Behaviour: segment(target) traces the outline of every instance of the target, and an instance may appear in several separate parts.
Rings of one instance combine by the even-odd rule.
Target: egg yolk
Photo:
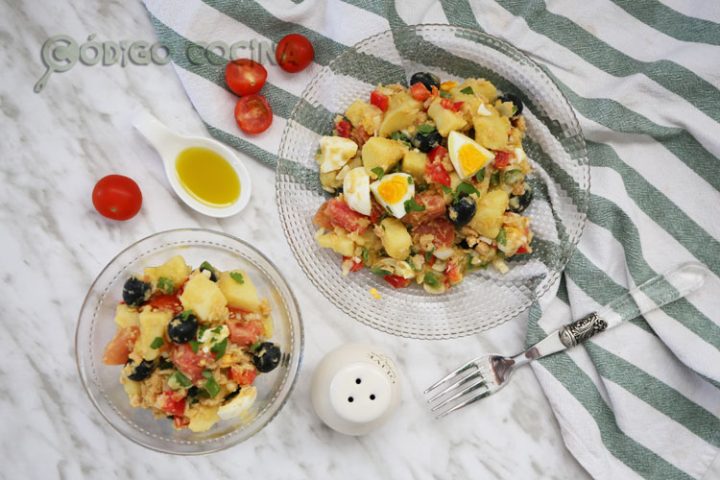
[[[481,151],[479,151],[473,144],[466,143],[460,147],[458,154],[459,163],[465,175],[469,175],[477,171],[484,166],[486,162],[486,158]]]
[[[382,181],[378,188],[378,193],[383,200],[389,204],[397,203],[404,197],[408,190],[408,183],[406,178],[402,176],[398,176]]]

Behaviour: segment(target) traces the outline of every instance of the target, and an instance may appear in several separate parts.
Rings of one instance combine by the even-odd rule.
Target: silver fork
[[[645,314],[685,296],[701,287],[709,272],[705,266],[694,262],[690,262],[657,276],[630,290],[595,312],[556,330],[524,352],[508,357],[495,354],[488,354],[474,358],[446,376],[425,390],[432,411],[440,418],[495,393],[508,383],[509,378],[515,369],[532,361],[573,347],[603,331],[616,326],[625,321]]]

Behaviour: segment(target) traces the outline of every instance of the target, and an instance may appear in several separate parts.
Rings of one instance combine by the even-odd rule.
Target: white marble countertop
[[[102,40],[154,40],[154,32],[140,2],[40,2],[4,2],[0,8],[0,56],[5,59],[0,94],[0,180],[0,239],[2,270],[0,342],[6,347],[0,368],[0,448],[4,478],[259,478],[263,479],[316,478],[588,478],[565,448],[555,419],[530,369],[520,370],[510,385],[497,395],[440,422],[427,413],[420,393],[426,385],[480,351],[516,352],[522,348],[526,321],[523,316],[485,333],[463,339],[434,342],[407,340],[377,332],[348,318],[311,287],[293,257],[280,229],[274,198],[274,172],[246,158],[256,188],[249,208],[234,218],[218,221],[198,215],[176,201],[154,152],[130,126],[131,113],[144,108],[180,132],[205,134],[171,66],[77,66],[68,72],[54,75],[40,95],[32,87],[43,72],[39,48],[49,36],[64,33],[82,42],[93,32]],[[304,317],[306,333],[305,358],[298,383],[286,407],[270,425],[253,438],[222,453],[188,459],[151,452],[123,438],[109,426],[91,404],[80,383],[75,365],[73,340],[78,311],[90,283],[112,256],[135,240],[163,229],[197,226],[224,231],[255,244],[276,263],[295,289]],[[312,412],[308,385],[314,367],[325,353],[348,341],[368,341],[392,351],[405,377],[402,407],[386,427],[366,437],[352,438],[331,432]],[[125,224],[105,220],[94,211],[90,198],[93,185],[101,177],[114,172],[136,178],[144,194],[144,207],[138,216]]]

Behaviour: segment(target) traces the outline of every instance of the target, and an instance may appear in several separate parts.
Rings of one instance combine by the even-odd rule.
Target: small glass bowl
[[[106,420],[125,437],[143,446],[160,452],[183,455],[205,454],[227,448],[247,439],[262,429],[283,407],[294,385],[302,358],[303,342],[303,328],[297,303],[288,285],[276,268],[264,255],[244,241],[222,233],[201,229],[177,229],[154,234],[131,245],[116,256],[103,270],[91,286],[81,309],[76,332],[75,349],[78,370],[84,387],[92,402]],[[104,366],[102,359],[105,346],[114,335],[116,326],[113,320],[116,306],[122,299],[123,284],[130,275],[142,272],[145,267],[159,265],[175,255],[182,255],[188,264],[196,268],[204,259],[222,269],[240,268],[246,271],[257,287],[259,295],[270,302],[274,327],[272,341],[278,345],[283,353],[280,365],[272,372],[258,376],[255,385],[259,394],[249,416],[221,422],[206,432],[196,434],[188,430],[174,430],[171,420],[154,418],[150,410],[131,407],[119,379],[121,366]]]
[[[542,69],[519,50],[496,38],[471,29],[445,25],[417,25],[387,31],[365,39],[321,69],[304,91],[285,128],[280,146],[276,181],[277,201],[285,235],[301,267],[313,283],[331,302],[356,320],[388,333],[408,337],[430,339],[453,338],[478,332],[500,324],[525,310],[557,280],[579,240],[585,224],[589,197],[590,175],[584,138],[571,106],[555,84]],[[503,92],[516,94],[523,102],[527,131],[523,146],[534,169],[528,180],[535,192],[534,200],[524,214],[530,217],[535,236],[532,253],[510,261],[510,271],[504,276],[491,268],[468,274],[462,283],[442,295],[432,296],[417,286],[396,290],[366,269],[342,277],[339,255],[316,244],[312,219],[321,204],[330,197],[320,187],[315,156],[320,136],[332,134],[334,117],[345,110],[355,99],[367,99],[378,83],[407,83],[412,74],[421,71],[430,71],[442,79],[459,81],[472,77],[487,78]],[[376,288],[382,298],[377,301],[368,291]]]

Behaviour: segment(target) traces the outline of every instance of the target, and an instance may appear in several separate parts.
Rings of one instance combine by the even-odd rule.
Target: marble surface
[[[81,42],[93,32],[102,40],[155,40],[144,7],[138,2],[66,2],[1,0],[0,5],[0,55],[3,59],[3,80],[0,86],[0,239],[2,270],[0,343],[5,347],[0,369],[0,452],[3,478],[251,478],[274,479],[329,478],[498,478],[579,479],[588,477],[564,447],[557,423],[530,369],[521,370],[503,392],[440,422],[430,417],[420,393],[432,381],[480,351],[514,352],[522,348],[526,319],[518,318],[483,334],[457,340],[433,342],[402,339],[377,332],[348,318],[314,290],[299,269],[281,232],[274,199],[274,173],[246,157],[256,189],[247,211],[229,220],[214,220],[195,213],[176,201],[154,152],[129,125],[134,111],[146,109],[177,130],[201,135],[205,133],[170,66],[77,66],[68,72],[53,75],[41,94],[33,94],[33,86],[43,72],[39,51],[47,37],[64,32]],[[73,339],[78,312],[89,284],[114,254],[137,239],[164,229],[197,226],[225,231],[256,244],[273,259],[294,287],[304,316],[306,332],[305,361],[291,400],[277,418],[255,437],[224,452],[201,457],[183,458],[155,453],[129,442],[105,423],[82,389],[75,365]],[[344,437],[325,428],[311,410],[308,385],[314,367],[325,353],[347,341],[368,341],[392,351],[405,376],[402,408],[385,428],[363,438]],[[89,196],[96,180],[111,172],[135,177],[144,193],[144,208],[136,218],[123,224],[105,220],[94,211]]]

